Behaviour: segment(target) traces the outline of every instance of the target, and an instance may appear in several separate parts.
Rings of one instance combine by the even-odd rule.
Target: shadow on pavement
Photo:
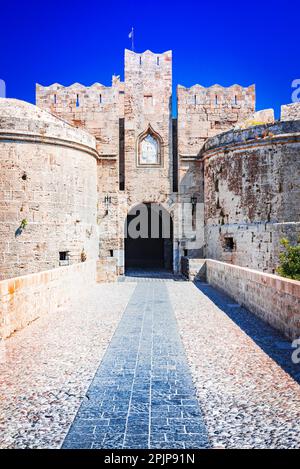
[[[200,282],[195,282],[196,287],[204,294],[220,309],[237,325],[271,358],[286,372],[297,382],[300,384],[300,364],[294,364],[291,359],[292,354],[295,349],[291,347],[291,342],[278,331],[268,324],[263,321],[245,308],[238,305],[235,300],[224,294],[208,284]]]
[[[147,279],[151,280],[153,279],[162,280],[185,281],[187,280],[180,274],[175,274],[171,271],[164,269],[154,269],[148,268],[150,269],[127,268],[124,276],[119,278],[119,281],[125,281],[127,277],[129,279],[136,278]]]

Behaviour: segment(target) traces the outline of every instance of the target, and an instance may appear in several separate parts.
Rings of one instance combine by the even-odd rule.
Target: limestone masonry
[[[178,85],[176,118],[172,110],[172,51],[156,54],[149,51],[140,54],[126,49],[124,81],[113,75],[111,87],[96,83],[88,87],[78,83],[66,87],[56,83],[49,86],[36,85],[36,106],[14,99],[0,99],[0,280],[80,262],[97,260],[97,279],[113,281],[128,267],[160,267],[179,272],[182,258],[209,258],[275,274],[280,250],[280,238],[286,237],[295,243],[300,233],[300,103],[282,106],[281,120],[275,122],[273,110],[255,111],[255,85],[244,87],[235,84],[227,88],[217,85],[206,88],[197,84],[189,88]],[[162,217],[170,217],[170,232],[167,238],[147,241],[125,240],[126,227],[139,204],[146,204],[151,215],[153,204],[161,209]]]

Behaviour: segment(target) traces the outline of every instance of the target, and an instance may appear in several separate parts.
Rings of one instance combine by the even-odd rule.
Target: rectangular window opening
[[[99,98],[99,102],[101,105],[102,101],[102,96],[100,93]]]
[[[224,250],[228,252],[232,252],[234,249],[234,241],[233,237],[225,237],[224,244]]]
[[[54,94],[54,104],[58,103],[57,102],[57,96],[58,95]]]
[[[77,93],[76,100],[76,107],[79,107],[79,103],[80,105],[79,100],[79,96]]]
[[[109,252],[110,257],[114,257],[113,249],[110,249]]]
[[[160,62],[159,61],[159,57],[157,57],[157,64],[158,66]]]
[[[69,263],[69,251],[60,251],[59,254],[59,265],[68,265]]]
[[[215,95],[215,105],[218,105],[218,97],[219,96]]]

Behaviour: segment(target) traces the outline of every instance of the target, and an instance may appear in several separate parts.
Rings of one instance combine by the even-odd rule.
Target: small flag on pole
[[[134,51],[134,29],[133,26],[128,36],[129,38],[130,40],[131,38],[132,44],[132,51]]]

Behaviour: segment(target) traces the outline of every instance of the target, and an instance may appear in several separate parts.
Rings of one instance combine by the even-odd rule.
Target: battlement
[[[125,48],[125,62],[126,64],[126,59],[130,61],[130,63],[140,66],[151,66],[151,65],[156,67],[160,66],[169,65],[172,63],[172,50],[166,51],[162,53],[155,53],[149,50],[143,51],[145,52],[139,53]]]
[[[238,123],[244,121],[255,112],[255,85],[246,87],[236,84],[227,87],[223,87],[218,84],[207,87],[196,84],[189,88],[179,85],[177,87],[178,130],[178,152],[181,157],[194,157],[198,154],[206,140],[208,138],[232,128]]]
[[[119,77],[113,77],[112,86],[107,86],[97,82],[89,86],[85,86],[80,83],[75,83],[69,86],[64,86],[58,83],[47,86],[36,84],[36,104],[40,107],[56,114],[65,114],[66,110],[79,112],[87,108],[96,110],[100,107],[104,110],[113,102],[118,100],[118,89],[120,81]]]
[[[127,84],[139,82],[139,84],[143,86],[144,89],[153,89],[157,85],[158,81],[162,81],[169,87],[171,92],[172,86],[172,50],[168,51],[158,54],[159,53],[154,53],[149,50],[142,53],[139,53],[125,49],[125,83]]]
[[[178,84],[177,91],[177,96],[179,105],[184,106],[208,106],[216,108],[227,107],[235,109],[246,108],[254,112],[255,106],[255,85],[251,85],[247,87],[242,87],[241,85],[235,84],[228,87],[224,87],[218,84],[215,84],[209,87],[204,87],[198,84],[196,84],[188,88]],[[192,107],[189,111],[193,111]]]
[[[41,108],[68,122],[73,126],[83,128],[95,137],[97,141],[97,149],[100,155],[116,157],[118,152],[118,133],[119,125],[118,121],[124,111],[124,104],[122,104],[122,92],[124,84],[122,84],[119,76],[112,76],[112,86],[107,86],[97,82],[89,86],[85,86],[80,83],[75,83],[69,86],[64,86],[58,83],[55,83],[49,86],[36,85],[36,104]]]

